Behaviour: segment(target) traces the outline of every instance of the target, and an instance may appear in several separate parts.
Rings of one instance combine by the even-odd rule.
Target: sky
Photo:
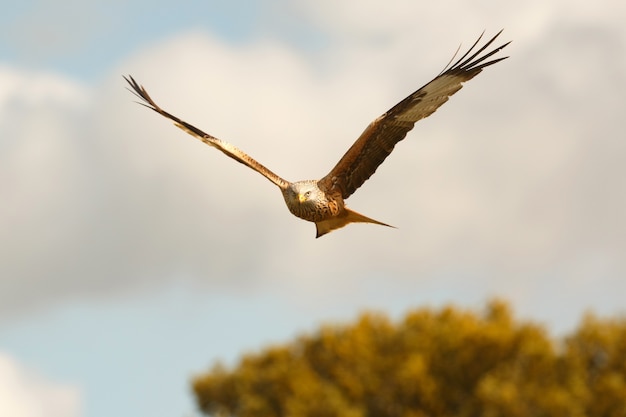
[[[540,322],[556,336],[572,331],[586,311],[605,316],[624,315],[626,298],[626,122],[622,113],[626,105],[626,4],[618,1],[578,2],[560,0],[441,2],[329,0],[180,1],[29,0],[3,3],[0,30],[0,414],[18,417],[197,416],[189,380],[218,361],[233,365],[240,356],[315,330],[321,323],[346,322],[368,309],[399,317],[414,307],[453,305],[477,310],[494,297],[509,301],[518,318]],[[468,47],[484,29],[489,36],[502,28],[510,58],[482,72],[431,117],[419,122],[370,180],[346,202],[355,210],[398,228],[354,224],[316,240],[314,225],[290,216],[277,189],[265,179],[173,127],[168,121],[134,103],[121,75],[132,74],[166,110],[239,147],[289,181],[322,178],[372,120],[438,74],[459,46]]]

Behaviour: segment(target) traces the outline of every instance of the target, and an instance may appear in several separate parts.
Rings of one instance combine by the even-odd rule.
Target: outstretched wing
[[[489,58],[507,46],[508,42],[484,54],[484,52],[502,32],[501,30],[483,46],[473,53],[472,52],[482,38],[482,34],[468,51],[452,65],[448,64],[438,76],[400,102],[370,124],[332,170],[318,182],[319,187],[328,192],[340,192],[343,198],[347,198],[369,178],[392,151],[395,145],[405,137],[417,121],[429,116],[448,100],[448,98],[462,88],[462,83],[471,79],[481,72],[484,68],[509,57],[499,58],[484,62]]]
[[[139,103],[151,109],[165,117],[173,121],[175,125],[203,142],[211,146],[216,148],[233,159],[251,168],[265,177],[273,183],[282,189],[286,188],[289,183],[274,173],[254,159],[236,147],[212,136],[160,108],[151,98],[143,86],[137,83],[132,76],[124,77],[132,89],[134,94],[143,101]]]

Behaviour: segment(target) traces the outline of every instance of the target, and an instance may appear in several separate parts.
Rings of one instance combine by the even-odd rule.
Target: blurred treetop
[[[494,300],[481,315],[449,307],[436,311],[426,308],[412,311],[396,324],[381,314],[365,313],[352,325],[324,326],[312,335],[305,335],[283,346],[272,347],[258,354],[245,355],[234,369],[228,370],[219,364],[193,381],[193,387],[199,408],[208,415],[242,417],[379,417],[471,416],[492,417],[551,416],[626,417],[626,321],[622,319],[601,320],[587,315],[574,333],[560,341],[551,340],[542,327],[534,323],[514,321],[508,305]]]

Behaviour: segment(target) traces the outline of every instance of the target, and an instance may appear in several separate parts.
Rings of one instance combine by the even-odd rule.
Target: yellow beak
[[[304,194],[298,194],[298,199],[300,203],[304,203],[302,202],[306,201],[306,196],[305,198]]]

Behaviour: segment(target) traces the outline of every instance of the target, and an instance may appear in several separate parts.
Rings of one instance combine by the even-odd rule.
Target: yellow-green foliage
[[[515,322],[506,303],[496,301],[489,304],[483,315],[450,307],[440,310],[422,309],[411,312],[399,322],[393,322],[381,314],[364,314],[354,324],[346,326],[325,326],[312,335],[303,336],[285,346],[275,347],[258,354],[244,356],[234,370],[226,370],[220,364],[194,380],[193,386],[198,404],[205,413],[216,416],[259,417],[390,417],[452,416],[459,417],[563,417],[626,417],[626,320],[603,321],[590,316],[586,317],[577,331],[560,343],[551,340],[540,325]]]

